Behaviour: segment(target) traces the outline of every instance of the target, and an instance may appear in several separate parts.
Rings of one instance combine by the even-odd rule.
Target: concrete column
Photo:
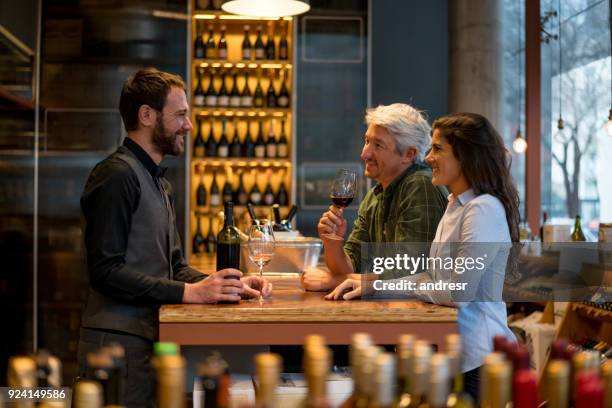
[[[449,106],[450,112],[472,112],[481,114],[487,117],[497,129],[501,123],[500,119],[502,98],[502,63],[503,51],[501,39],[501,18],[502,4],[501,0],[449,0],[449,43],[450,55],[449,78]]]

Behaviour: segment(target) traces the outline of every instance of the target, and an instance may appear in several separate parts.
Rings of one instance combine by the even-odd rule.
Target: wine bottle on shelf
[[[326,382],[330,368],[332,358],[330,349],[323,345],[317,345],[315,346],[305,347],[303,368],[308,386],[308,390],[307,395],[300,407],[309,408],[329,408],[331,405],[327,398],[326,387]]]
[[[244,29],[244,36],[242,44],[242,60],[247,61],[251,59],[252,51],[252,46],[250,41],[249,34],[250,26],[245,24]]]
[[[72,403],[72,407],[77,408],[98,408],[103,406],[103,391],[101,385],[96,381],[82,379],[75,382],[73,390]]]
[[[263,90],[261,84],[261,79],[262,78],[258,77],[253,99],[253,106],[259,108],[264,107],[264,103],[265,103]]]
[[[277,398],[277,387],[279,383],[282,366],[282,359],[279,355],[272,353],[260,353],[255,356],[255,374],[257,386],[257,390],[255,398],[255,406],[246,406],[249,408],[279,408],[283,406]]]
[[[195,138],[193,144],[193,154],[195,158],[201,158],[205,157],[205,151],[206,147],[204,139],[202,135],[202,131],[201,127],[202,127],[201,119],[197,116],[196,121]]]
[[[218,352],[214,352],[205,358],[203,362],[198,365],[198,376],[202,389],[200,402],[199,406],[205,408],[211,407],[214,408],[229,408],[229,376],[227,363],[223,360]]]
[[[540,227],[539,233],[540,237],[540,242],[544,243],[544,226],[546,223],[548,218],[548,214],[545,210],[543,213],[542,223]]]
[[[226,179],[224,187],[222,191],[222,200],[224,204],[227,202],[233,202],[233,198],[234,194],[232,189],[232,185],[231,180],[229,174],[226,178]]]
[[[285,73],[281,78],[281,86],[280,91],[278,95],[277,101],[278,107],[283,108],[288,108],[290,103],[289,94],[288,89],[286,84],[287,80],[288,74]]]
[[[269,125],[269,131],[267,139],[266,148],[266,156],[269,158],[276,158],[277,156],[277,147],[276,138],[274,132],[274,121],[275,120],[271,119]]]
[[[287,137],[285,131],[285,121],[283,118],[281,121],[281,131],[277,146],[277,154],[279,158],[287,158],[288,156],[288,142]]]
[[[236,191],[236,203],[241,206],[245,206],[249,202],[248,195],[244,186],[243,173],[244,172],[240,172],[239,177],[239,183],[238,187]]]
[[[268,35],[265,50],[266,59],[269,60],[275,60],[276,58],[276,52],[274,36],[274,27],[272,23],[270,23],[268,27]]]
[[[242,146],[242,156],[244,157],[251,158],[255,157],[255,148],[250,131],[251,123],[247,121],[247,128],[246,132]]]
[[[382,353],[377,357],[375,362],[374,383],[374,387],[372,407],[386,408],[390,408],[393,406],[394,398],[394,394],[396,359],[393,353]]]
[[[218,156],[217,155],[217,142],[214,136],[213,127],[214,129],[214,124],[212,120],[211,119],[210,124],[209,133],[206,142],[206,150],[205,155],[210,158]]]
[[[184,396],[185,380],[186,376],[185,369],[186,364],[185,360],[178,352],[178,347],[172,343],[155,343],[155,355],[154,366],[156,370],[156,406],[160,408],[183,407],[185,403]]]
[[[289,204],[289,198],[283,175],[281,178],[280,186],[279,187],[276,198],[276,202],[281,206],[288,206]]]
[[[205,105],[205,94],[203,89],[202,80],[202,70],[203,69],[199,68],[196,71],[197,79],[197,83],[196,87],[194,91],[193,102],[194,106],[199,107],[201,107]]]
[[[206,251],[208,254],[212,254],[216,253],[217,244],[216,237],[214,231],[214,218],[212,212],[209,217],[209,225],[208,234],[206,238]]]
[[[217,258],[216,267],[217,271],[228,268],[240,269],[240,237],[239,233],[234,225],[233,210],[233,204],[230,200],[229,202],[224,203],[224,226],[217,236]]]
[[[270,180],[271,179],[271,175],[269,171],[267,173],[267,181],[263,196],[263,203],[267,206],[271,206],[275,201],[275,196],[273,192]]]
[[[227,60],[228,56],[228,47],[227,42],[225,36],[225,32],[226,28],[224,24],[220,28],[221,32],[220,37],[218,44],[218,58],[221,60]]]
[[[252,205],[256,206],[260,206],[262,203],[262,196],[257,182],[256,171],[254,171],[255,176],[254,177],[254,183],[249,193],[249,201]]]
[[[206,250],[206,242],[201,229],[201,216],[196,216],[197,221],[196,227],[196,231],[193,237],[192,253],[198,255],[204,253]]]
[[[200,180],[198,184],[198,186],[196,190],[196,206],[201,207],[205,207],[207,204],[207,192],[203,181],[204,177],[204,171],[202,170],[200,174]]]
[[[210,206],[213,207],[217,207],[220,205],[221,201],[220,191],[218,185],[216,175],[217,177],[216,171],[213,171],[213,177],[210,190]]]
[[[240,106],[243,107],[252,107],[253,105],[253,99],[249,86],[249,77],[248,73],[245,73],[245,83],[242,91],[241,98]]]
[[[269,84],[266,96],[266,104],[268,108],[276,108],[277,106],[277,96],[274,88],[274,84],[273,80],[274,78],[272,73],[269,78]]]
[[[283,35],[281,35],[281,37],[279,41],[279,59],[282,60],[288,60],[289,58],[288,45],[287,37],[288,33],[287,34],[287,29],[286,27],[283,31]]]
[[[214,78],[212,70],[210,73],[210,79],[208,88],[205,95],[205,105],[208,107],[216,107],[218,102],[217,94],[215,90],[214,83]]]
[[[216,59],[218,56],[218,50],[215,42],[213,33],[214,29],[213,25],[209,25],[209,32],[205,50],[205,58],[210,59]]]
[[[227,90],[226,83],[226,75],[224,72],[221,77],[221,86],[218,94],[217,101],[217,105],[221,107],[228,107],[229,105],[229,94]]]
[[[238,73],[234,72],[233,77],[233,85],[230,93],[229,100],[229,106],[233,107],[238,108],[241,106],[241,96],[238,90],[237,78],[237,74]]]
[[[580,215],[576,215],[574,229],[571,235],[571,241],[586,241],[586,240],[581,227],[581,219]]]
[[[234,124],[234,134],[229,149],[229,153],[230,157],[237,158],[242,156],[242,145],[239,138],[238,131],[236,124],[235,122]]]
[[[255,59],[257,60],[261,60],[265,59],[265,50],[263,41],[262,36],[262,27],[258,25],[257,30],[257,36],[254,47]]]
[[[197,59],[201,59],[205,58],[206,48],[201,28],[201,25],[196,22],[196,33],[197,31],[196,37],[194,43],[194,58]]]
[[[266,154],[266,146],[263,137],[262,122],[260,119],[259,123],[257,137],[255,143],[254,151],[256,159],[257,158],[265,158]]]
[[[222,158],[227,158],[229,155],[229,146],[228,139],[226,133],[227,121],[224,117],[222,120],[222,130],[221,137],[218,144],[217,151],[217,155]]]

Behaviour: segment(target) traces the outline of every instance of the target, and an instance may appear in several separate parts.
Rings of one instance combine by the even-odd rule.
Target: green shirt
[[[432,186],[431,175],[431,168],[422,162],[418,162],[411,165],[403,174],[398,177],[385,189],[379,183],[368,192],[360,205],[353,229],[344,246],[344,250],[351,260],[354,272],[362,273],[362,243],[402,242],[407,243],[431,243],[435,236],[437,226],[446,209],[448,191],[443,187]]]

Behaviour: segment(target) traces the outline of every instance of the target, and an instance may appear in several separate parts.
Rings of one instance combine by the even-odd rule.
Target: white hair
[[[431,127],[425,118],[423,113],[409,105],[400,103],[395,103],[390,105],[380,105],[375,108],[371,108],[366,111],[365,121],[367,125],[375,125],[383,127],[395,138],[397,149],[402,154],[409,148],[416,148],[418,161],[422,161],[426,152],[430,147],[431,143]]]

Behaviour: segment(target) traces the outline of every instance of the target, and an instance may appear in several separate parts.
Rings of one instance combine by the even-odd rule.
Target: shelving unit
[[[293,100],[292,96],[294,79],[293,60],[294,30],[292,18],[257,18],[227,14],[219,10],[198,10],[198,2],[194,0],[191,5],[191,25],[189,43],[191,51],[190,67],[191,71],[191,107],[194,129],[188,150],[188,205],[190,217],[185,247],[190,263],[210,262],[214,255],[195,251],[193,240],[200,217],[201,233],[205,239],[212,229],[215,236],[222,226],[222,199],[219,205],[197,205],[197,187],[203,184],[209,201],[214,171],[218,190],[223,198],[223,187],[229,182],[235,195],[241,177],[247,196],[256,183],[263,199],[266,187],[270,185],[276,198],[282,182],[289,200],[281,205],[281,215],[285,217],[294,201],[292,194],[295,179],[294,170]],[[211,133],[218,144],[220,140],[223,120],[226,124],[226,137],[230,145],[236,136],[242,146],[248,135],[254,144],[261,129],[263,139],[267,143],[271,125],[276,141],[283,132],[287,140],[287,154],[282,157],[212,157],[200,153],[196,156],[193,144],[199,131],[206,143]],[[235,103],[231,106],[206,106],[206,98],[202,101],[194,98],[199,83],[206,94],[211,85],[219,94],[223,76],[228,94],[235,87],[241,95],[247,85],[254,100],[257,83],[263,91],[263,104],[244,105]],[[196,55],[195,44],[196,39],[199,34],[206,46],[212,29],[214,41],[218,47],[222,26],[227,47],[227,58],[198,58],[207,53]],[[260,26],[264,45],[272,32],[275,45],[275,58],[255,58],[255,44]],[[268,105],[267,92],[271,83],[277,97],[283,84],[289,93],[288,106]],[[245,207],[234,202],[234,217],[237,227],[243,229],[251,222]],[[251,59],[244,60],[241,46],[245,36],[245,26],[249,26],[249,38],[251,45]],[[256,205],[254,209],[258,217],[271,218],[270,206]],[[279,48],[281,37],[287,40],[287,58],[280,59]]]

